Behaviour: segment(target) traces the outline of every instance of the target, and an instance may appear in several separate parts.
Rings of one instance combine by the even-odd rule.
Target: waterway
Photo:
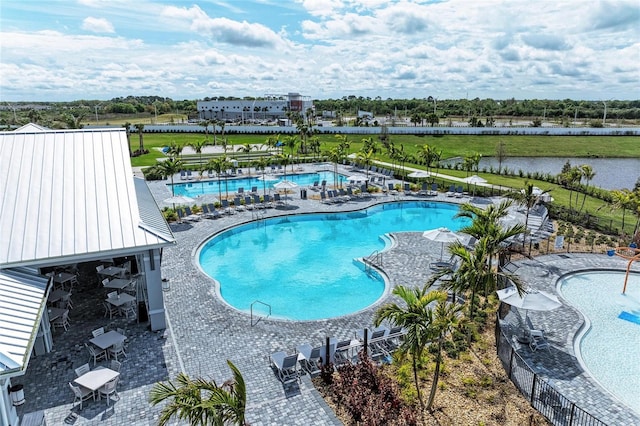
[[[623,159],[615,158],[567,158],[545,157],[509,157],[502,161],[502,168],[506,167],[511,171],[537,172],[555,175],[559,174],[567,160],[574,166],[586,164],[591,166],[596,175],[588,185],[597,186],[607,190],[627,188],[632,189],[640,176],[640,158],[627,158]],[[497,170],[498,162],[496,158],[481,158],[479,166],[480,171],[492,167]]]

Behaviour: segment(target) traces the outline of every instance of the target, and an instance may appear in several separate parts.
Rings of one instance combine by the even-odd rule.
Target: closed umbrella
[[[364,176],[362,175],[351,175],[346,178],[347,181],[352,182],[364,182],[368,179]]]
[[[260,177],[257,179],[263,181],[263,195],[266,195],[266,182],[271,182],[280,180],[277,177],[269,175],[264,175]]]
[[[415,171],[409,174],[408,173],[408,177],[419,179],[422,178],[426,178],[430,177],[430,173],[425,171]]]
[[[442,261],[444,246],[445,243],[451,243],[457,241],[462,241],[463,237],[447,228],[442,227],[436,229],[425,231],[422,236],[434,242],[442,242],[440,261]]]

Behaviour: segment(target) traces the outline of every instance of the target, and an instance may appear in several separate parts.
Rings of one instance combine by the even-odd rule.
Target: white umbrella
[[[191,198],[191,197],[179,195],[174,195],[176,196],[173,196],[163,200],[163,202],[171,204],[187,204],[194,203],[195,199]]]
[[[347,154],[347,158],[351,159],[355,159],[357,158],[357,154],[356,153],[352,153],[348,155]]]
[[[440,262],[442,261],[444,245],[446,243],[451,243],[457,241],[462,241],[463,237],[445,227],[441,228],[425,231],[422,236],[434,242],[442,242]]]
[[[527,316],[529,310],[542,311],[547,311],[555,309],[562,305],[555,295],[534,289],[526,289],[522,296],[520,295],[515,287],[511,286],[497,291],[499,300],[510,305],[527,311]]]
[[[264,175],[260,177],[257,179],[263,181],[263,195],[266,195],[266,182],[271,182],[280,180],[279,179],[279,178],[274,176],[268,175]]]
[[[473,175],[463,179],[465,183],[472,184],[477,184],[486,183],[487,181],[483,178],[476,175]]]
[[[274,185],[274,188],[278,190],[285,190],[285,194],[284,198],[286,203],[287,195],[287,191],[290,189],[294,189],[298,187],[298,184],[294,182],[286,180],[282,180]]]
[[[367,180],[368,179],[364,176],[360,175],[351,175],[346,178],[346,180],[350,182],[352,181],[359,182],[363,182]]]
[[[420,171],[415,171],[409,174],[408,173],[408,177],[420,179],[421,178],[426,178],[430,177],[430,173],[425,171],[422,171],[418,170]]]

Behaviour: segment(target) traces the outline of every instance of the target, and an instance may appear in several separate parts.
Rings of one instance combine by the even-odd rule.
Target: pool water
[[[640,323],[636,322],[640,315],[640,274],[629,274],[626,294],[622,294],[625,272],[598,271],[572,274],[560,281],[560,290],[563,297],[583,314],[590,324],[588,331],[576,342],[576,353],[590,373],[603,387],[636,412],[640,414],[640,347]]]
[[[194,198],[204,194],[235,194],[239,188],[244,188],[245,192],[250,192],[252,187],[256,187],[259,193],[266,191],[273,190],[275,184],[285,179],[285,175],[264,175],[273,178],[273,180],[264,181],[260,179],[262,174],[251,177],[220,179],[201,181],[193,181],[186,183],[174,183],[174,195],[182,195]],[[328,185],[334,186],[334,172],[328,171],[321,171],[313,173],[286,174],[286,180],[297,183],[300,187],[311,186],[316,180],[321,184],[324,179]],[[338,174],[338,182],[345,183],[345,176]]]
[[[387,233],[406,231],[421,231],[441,227],[456,230],[468,224],[468,219],[452,217],[458,212],[458,205],[429,202],[397,202],[377,205],[361,211],[346,213],[311,214],[273,218],[240,226],[215,236],[201,247],[197,256],[203,271],[220,283],[220,295],[227,303],[239,310],[248,312],[252,303],[257,300],[272,306],[272,317],[293,320],[313,320],[337,317],[359,311],[376,302],[385,293],[385,282],[377,273],[365,272],[362,263],[353,260],[371,255],[375,250],[383,250],[387,242],[383,237]]]

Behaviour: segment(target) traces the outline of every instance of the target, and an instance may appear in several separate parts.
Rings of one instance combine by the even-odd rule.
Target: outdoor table
[[[134,281],[131,279],[123,279],[118,278],[110,280],[107,284],[102,285],[104,286],[102,287],[109,289],[113,289],[121,291],[126,287],[132,283]]]
[[[118,294],[118,296],[105,299],[106,302],[111,304],[116,307],[119,307],[125,304],[130,302],[134,302],[136,299],[135,297],[126,293],[121,293],[123,294]]]
[[[49,294],[47,301],[49,303],[54,303],[60,300],[69,295],[69,292],[63,290],[57,289],[56,289]]]
[[[125,272],[126,272],[126,269],[114,266],[110,266],[105,268],[98,272],[98,274],[103,276],[110,277],[114,277],[120,275]]]
[[[95,369],[90,371],[75,379],[74,380],[75,383],[88,389],[94,392],[98,390],[108,382],[114,379],[119,376],[119,373],[108,368],[99,367]]]
[[[56,308],[48,308],[49,321],[51,322],[62,316],[66,309]]]
[[[76,278],[76,275],[74,274],[69,273],[65,272],[58,272],[60,273],[56,273],[53,275],[54,283],[58,284],[64,289],[66,283]]]
[[[110,347],[117,343],[124,342],[127,337],[115,331],[110,331],[105,333],[94,338],[90,339],[90,343],[103,350],[105,350]]]

